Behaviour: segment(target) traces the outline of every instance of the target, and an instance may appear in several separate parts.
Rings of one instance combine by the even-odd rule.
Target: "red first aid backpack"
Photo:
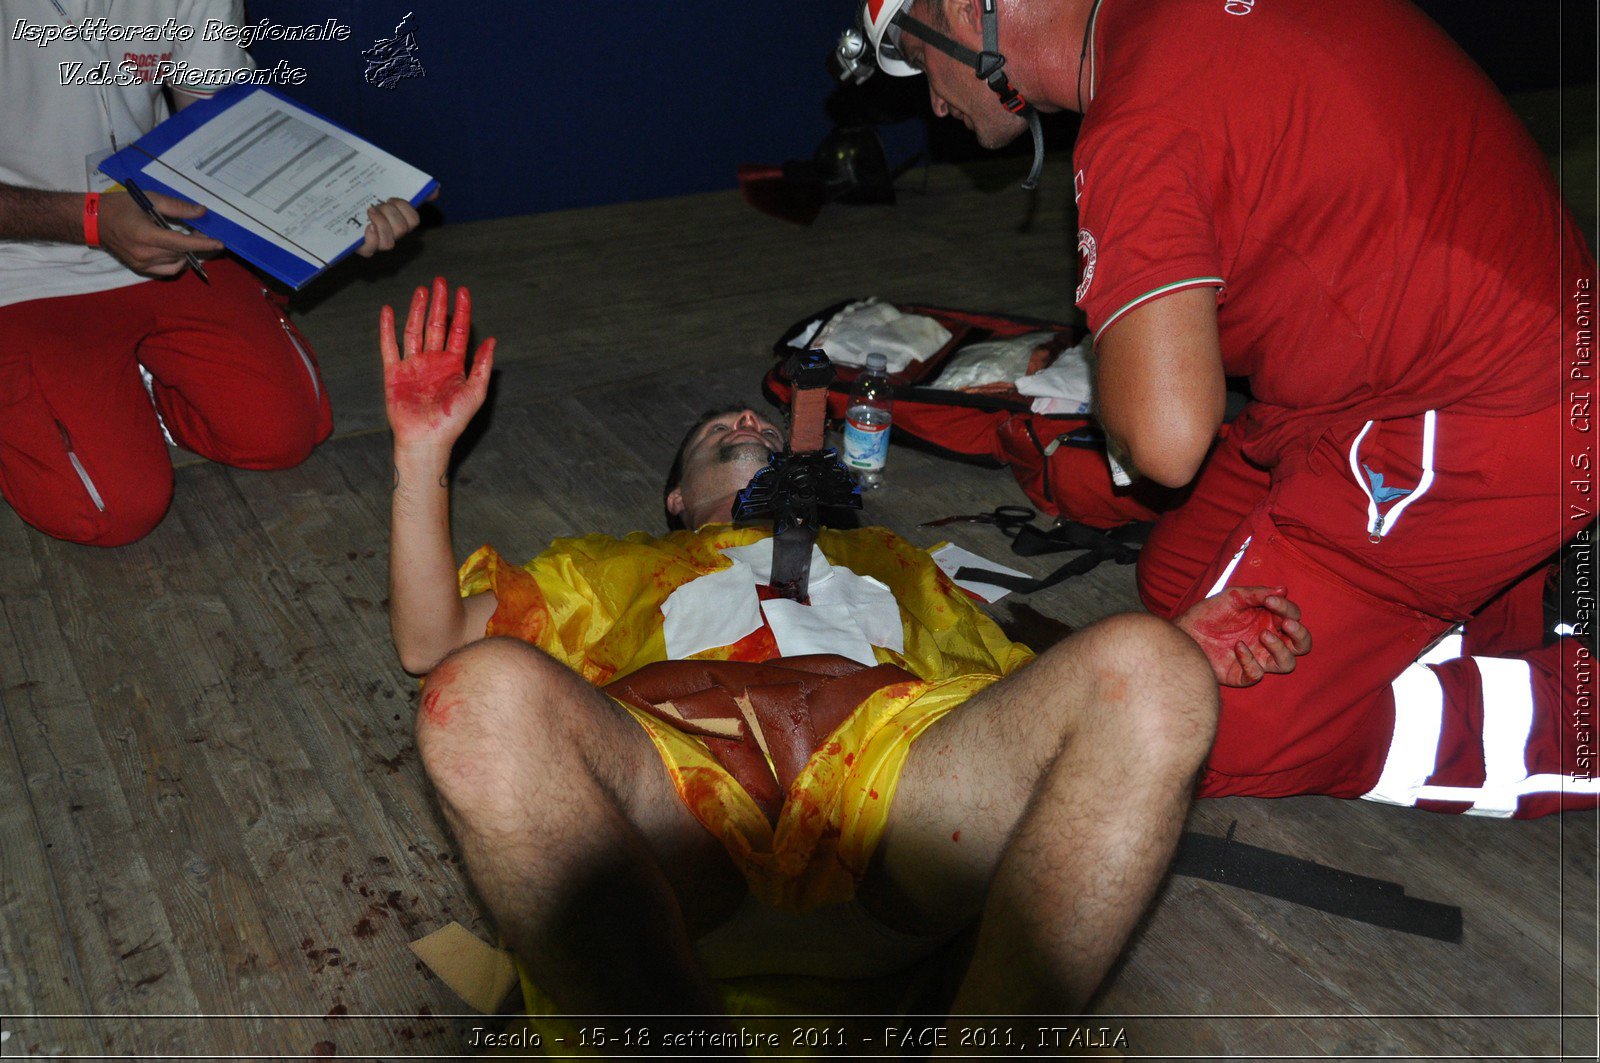
[[[1054,334],[1043,346],[1044,358],[1032,368],[1041,368],[1083,339],[1083,328],[1024,317],[894,302],[899,312],[933,317],[952,334],[942,349],[890,377],[895,393],[892,441],[991,467],[1008,466],[1034,505],[1044,512],[1098,528],[1111,528],[1133,521],[1151,521],[1170,504],[1173,492],[1142,480],[1129,489],[1113,487],[1102,434],[1090,417],[1032,413],[1029,399],[1010,387],[986,387],[979,391],[940,389],[935,379],[954,355],[971,344],[1043,331]],[[772,403],[787,406],[793,389],[783,369],[799,338],[852,304],[847,300],[803,319],[784,332],[773,348],[780,361],[763,378],[763,391]],[[836,377],[828,390],[829,418],[843,419],[858,369],[836,364]]]

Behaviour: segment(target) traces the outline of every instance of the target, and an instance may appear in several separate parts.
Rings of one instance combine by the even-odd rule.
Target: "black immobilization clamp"
[[[808,598],[811,552],[819,525],[819,511],[825,507],[862,508],[860,491],[833,449],[824,447],[828,388],[835,371],[823,350],[809,349],[792,354],[785,368],[794,388],[791,396],[789,449],[774,455],[737,496],[732,515],[737,522],[771,517],[775,529],[771,586],[779,596],[804,603]]]

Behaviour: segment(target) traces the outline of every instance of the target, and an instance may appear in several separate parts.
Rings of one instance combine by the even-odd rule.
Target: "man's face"
[[[976,76],[973,70],[909,32],[902,32],[900,45],[907,62],[926,73],[932,107],[937,116],[956,118],[972,130],[983,148],[993,150],[1005,146],[1027,129],[1026,120],[1005,110],[994,92]],[[940,24],[945,21],[931,16],[930,7],[946,4],[946,0],[921,0],[911,8],[911,16],[930,23],[960,44],[977,51],[982,51],[982,34],[971,22],[973,7],[970,3],[949,3],[946,8],[948,28]]]
[[[692,434],[683,450],[680,484],[666,496],[667,510],[681,518],[685,527],[693,529],[705,524],[730,521],[734,497],[768,461],[770,455],[784,448],[784,434],[775,424],[749,408],[715,416]]]

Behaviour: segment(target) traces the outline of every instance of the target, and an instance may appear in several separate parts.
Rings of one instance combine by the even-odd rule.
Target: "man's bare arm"
[[[84,193],[37,189],[0,182],[0,240],[82,244]],[[168,92],[174,111],[181,110],[201,98],[169,87]],[[132,202],[108,202],[102,197],[102,208],[132,207],[142,217]],[[168,217],[183,217],[177,213],[169,213]],[[205,208],[198,208],[197,213],[203,213]],[[151,228],[162,232],[152,223]]]
[[[1195,476],[1223,421],[1225,385],[1216,320],[1215,291],[1209,287],[1180,290],[1134,308],[1096,339],[1096,414],[1107,434],[1112,453],[1127,466],[1129,457],[1140,474],[1168,487],[1182,487]]]
[[[460,597],[449,531],[448,467],[452,446],[483,403],[493,361],[494,339],[486,340],[477,351],[469,377],[464,371],[471,316],[469,292],[463,287],[456,294],[454,319],[446,333],[447,286],[443,278],[435,278],[430,309],[429,291],[419,286],[414,294],[405,328],[403,354],[396,342],[393,309],[385,305],[380,315],[380,347],[383,360],[386,407],[394,438],[395,478],[392,507],[390,574],[390,613],[392,637],[403,668],[416,675],[428,672],[444,655],[482,635],[496,603],[492,595],[480,595],[465,601]]]
[[[0,239],[15,241],[40,241],[81,244],[83,240],[82,210],[84,197],[81,193],[57,192],[21,187],[0,182]]]
[[[135,272],[154,277],[172,276],[186,268],[185,252],[212,253],[223,251],[222,243],[208,237],[169,231],[156,224],[125,193],[113,192],[101,196],[99,203],[99,236],[101,247]],[[82,245],[84,241],[84,193],[47,191],[0,183],[0,240],[41,241]],[[205,213],[204,207],[153,192],[148,193],[154,207],[167,217],[181,221],[191,220]]]

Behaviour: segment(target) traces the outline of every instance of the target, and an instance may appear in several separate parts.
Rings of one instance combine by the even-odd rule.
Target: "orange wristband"
[[[92,249],[100,247],[99,232],[99,217],[100,193],[94,192],[88,192],[85,196],[83,211],[83,228],[85,244]]]

